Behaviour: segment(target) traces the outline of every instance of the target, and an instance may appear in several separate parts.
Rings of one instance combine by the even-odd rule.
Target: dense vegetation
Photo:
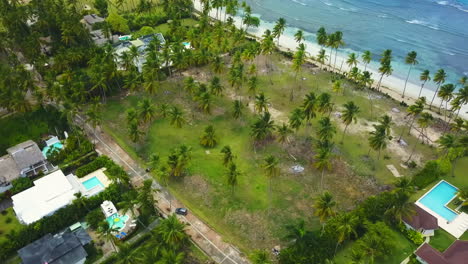
[[[188,203],[206,220],[217,220],[213,224],[237,242],[242,241],[256,263],[269,263],[269,256],[264,250],[275,243],[286,245],[280,256],[280,263],[323,263],[334,258],[340,250],[351,250],[353,261],[382,263],[399,248],[394,242],[402,217],[411,214],[410,199],[416,187],[421,189],[454,171],[456,162],[467,155],[467,122],[459,118],[460,108],[468,102],[468,87],[464,78],[460,80],[461,88],[455,93],[455,84],[445,84],[446,74],[442,68],[432,77],[438,88],[432,100],[422,97],[407,106],[399,106],[408,115],[397,125],[388,114],[377,114],[395,107],[395,102],[387,98],[379,99],[382,79],[392,73],[392,50],[386,50],[379,56],[365,52],[360,58],[366,65],[378,56],[381,64],[377,83],[368,71],[357,67],[358,56],[352,53],[347,60],[350,72],[342,72],[336,66],[337,50],[345,45],[341,31],[329,33],[323,27],[317,31],[317,43],[323,47],[315,56],[307,54],[302,31],[296,33],[297,50],[279,54],[277,45],[286,27],[286,20],[282,18],[258,40],[247,34],[249,28],[259,27],[259,19],[252,15],[250,7],[235,0],[221,1],[203,1],[203,10],[194,17],[192,0],[115,2],[95,1],[94,9],[107,19],[95,27],[102,29],[106,35],[134,33],[133,37],[165,29],[166,43],[152,41],[146,51],[146,61],[139,72],[136,62],[139,56],[135,48],[117,58],[110,43],[100,47],[94,45],[87,30],[79,21],[86,13],[81,3],[51,0],[33,0],[27,5],[2,0],[0,6],[1,21],[6,30],[1,38],[1,56],[8,58],[0,63],[0,74],[8,77],[0,81],[0,105],[11,111],[28,112],[34,103],[52,102],[62,107],[66,118],[72,121],[76,114],[84,115],[95,130],[101,125],[132,155],[148,164],[156,178]],[[417,172],[412,179],[402,178],[378,195],[372,180],[387,184],[394,181],[382,176],[386,160],[392,160],[391,144],[403,140],[410,143],[410,150],[402,162],[400,156],[391,161],[410,167],[404,173]],[[51,220],[45,219],[12,235],[12,239],[3,246],[4,254],[65,223],[45,227]],[[119,167],[108,167],[108,159],[99,158],[77,170],[77,176],[82,176],[103,165],[115,179],[126,178]],[[57,161],[69,164],[91,150],[86,146],[75,148],[77,155],[66,149],[68,159],[57,154]],[[54,214],[68,217],[66,224],[85,215],[74,212],[77,208],[74,204]],[[180,250],[167,251],[168,243],[153,251],[156,259],[170,255],[177,260]],[[299,163],[307,170],[303,176],[285,172]],[[442,98],[439,117],[431,110],[435,96]],[[142,201],[142,211],[152,211],[154,204],[147,195]],[[362,123],[371,123],[369,130],[351,131],[358,119]],[[410,51],[405,61],[410,67],[417,63],[417,52]],[[40,52],[45,37],[51,36],[49,55]],[[308,63],[309,58],[334,73],[324,73]],[[432,143],[428,131],[435,128],[443,135]],[[421,89],[431,78],[428,70],[421,73]],[[419,244],[419,236],[404,231],[409,240]],[[140,196],[129,191],[122,200],[131,201]],[[98,213],[90,218],[94,228],[99,228]],[[237,29],[232,15],[242,16],[241,26]],[[132,250],[124,248],[122,257],[135,257]],[[26,71],[23,62],[34,65],[35,72]],[[34,15],[38,21],[29,26],[27,20]],[[216,21],[209,17],[210,10],[216,10]],[[439,146],[438,154],[430,148],[429,144]],[[191,50],[183,47],[184,41],[190,42]],[[223,17],[220,11],[224,6],[228,15]],[[70,145],[80,145],[77,140],[70,139]],[[158,248],[161,241],[148,243]],[[84,206],[96,207],[97,201]],[[72,165],[75,169],[87,162]],[[144,183],[149,194],[150,183]],[[292,225],[293,219],[303,219]],[[27,97],[30,91],[35,100]]]

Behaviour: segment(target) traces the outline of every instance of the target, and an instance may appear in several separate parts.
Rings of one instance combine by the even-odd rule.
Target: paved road
[[[201,249],[217,263],[224,264],[248,264],[250,263],[238,249],[232,245],[223,241],[222,237],[219,234],[193,214],[189,213],[186,217],[178,216],[183,222],[187,223],[186,231],[196,245]],[[130,176],[133,184],[138,187],[146,179],[153,179],[150,175],[146,173],[144,169],[140,167],[139,163],[135,160],[116,143],[113,138],[99,129],[96,130],[96,135],[94,135],[94,131],[89,125],[85,123],[83,117],[77,116],[77,123],[84,128],[89,137],[95,142],[96,151],[109,157],[124,168]],[[186,207],[169,193],[166,189],[157,182],[153,180],[153,188],[160,191],[155,192],[155,197],[158,201],[157,205],[163,214],[169,214],[173,213],[174,209],[178,207]]]

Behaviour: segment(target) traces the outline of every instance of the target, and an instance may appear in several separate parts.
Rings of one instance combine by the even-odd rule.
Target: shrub
[[[403,223],[400,223],[398,226],[399,230],[411,241],[415,244],[418,245],[422,244],[424,242],[424,238],[421,233],[418,232],[412,229],[407,228]]]
[[[108,165],[109,163],[113,163],[108,157],[104,156],[100,156],[91,162],[85,165],[78,168],[75,173],[77,177],[81,178],[92,172],[104,167],[109,167],[105,165]]]
[[[92,143],[88,139],[82,135],[72,134],[65,142],[65,148],[58,152],[53,152],[48,156],[48,160],[54,164],[65,164],[70,163],[88,154],[89,153],[94,151],[94,147]]]
[[[99,208],[89,212],[86,216],[86,221],[91,228],[95,230],[97,229],[99,225],[105,218],[105,217],[100,208]]]
[[[422,169],[413,176],[412,180],[412,184],[420,189],[424,188],[425,187],[431,183],[435,181],[441,177],[445,176],[450,170],[451,169],[447,167],[446,161],[433,160],[432,161],[428,161],[425,165],[423,169]]]
[[[10,191],[13,195],[23,191],[33,186],[33,183],[30,178],[26,177],[20,177],[20,178],[13,180],[12,183],[13,186]]]
[[[7,217],[5,221],[5,223],[9,224],[10,223],[12,222],[12,218],[11,217]]]
[[[128,25],[128,21],[126,19],[115,12],[112,12],[106,19],[106,20],[109,24],[111,27],[113,32],[122,33],[126,34],[130,32],[130,29]]]

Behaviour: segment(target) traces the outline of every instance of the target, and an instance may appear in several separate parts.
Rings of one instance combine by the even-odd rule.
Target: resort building
[[[47,161],[45,157],[40,150],[37,144],[33,140],[29,140],[7,149],[7,154],[1,157],[0,158],[0,193],[4,192],[12,187],[11,182],[20,177],[31,177],[35,176],[40,172],[46,173],[53,168]]]
[[[415,204],[414,209],[415,214],[409,217],[403,218],[403,222],[408,229],[412,229],[418,231],[424,236],[433,236],[435,230],[439,228],[437,218],[432,215],[420,207]]]
[[[65,176],[60,169],[35,181],[34,186],[22,192],[12,196],[13,208],[20,222],[25,224],[29,224],[39,220],[44,217],[52,214],[61,208],[66,206],[76,199],[75,193],[82,193],[83,196],[88,197],[95,195],[104,190],[110,183],[104,173],[104,169],[100,169],[80,179],[72,174]]]
[[[88,29],[90,32],[92,29],[94,24],[99,23],[101,23],[105,21],[105,19],[95,14],[91,14],[89,15],[85,15],[81,21]]]
[[[415,254],[417,259],[420,263],[427,264],[457,264],[468,263],[468,241],[456,240],[453,244],[442,253],[435,249],[431,246],[429,244],[425,243],[416,250]]]
[[[69,228],[55,235],[48,234],[28,245],[19,250],[18,249],[18,254],[21,259],[23,264],[84,264],[87,257],[87,252],[83,247],[91,242],[91,238],[84,229],[80,227],[80,228],[73,230]]]

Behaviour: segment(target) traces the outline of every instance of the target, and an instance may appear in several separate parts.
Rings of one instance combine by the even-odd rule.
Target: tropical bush
[[[427,162],[423,168],[413,176],[412,180],[412,184],[420,189],[424,188],[429,185],[429,184],[446,175],[450,172],[450,164],[447,164],[445,161],[433,160]]]
[[[94,147],[92,143],[84,136],[79,134],[71,134],[65,141],[65,147],[60,151],[55,151],[48,155],[48,159],[51,163],[56,164],[67,164],[79,159],[89,153],[94,151]]]
[[[11,194],[13,195],[23,191],[33,186],[33,183],[30,178],[26,177],[20,177],[20,178],[13,180],[12,183],[13,187],[10,190]]]
[[[421,233],[416,231],[412,229],[407,228],[403,223],[400,223],[398,226],[399,230],[411,241],[415,244],[418,245],[422,244],[424,242],[424,238]]]
[[[85,176],[92,172],[93,172],[101,168],[107,167],[111,167],[113,163],[107,156],[100,156],[91,162],[78,168],[75,173],[76,176],[80,178]]]

